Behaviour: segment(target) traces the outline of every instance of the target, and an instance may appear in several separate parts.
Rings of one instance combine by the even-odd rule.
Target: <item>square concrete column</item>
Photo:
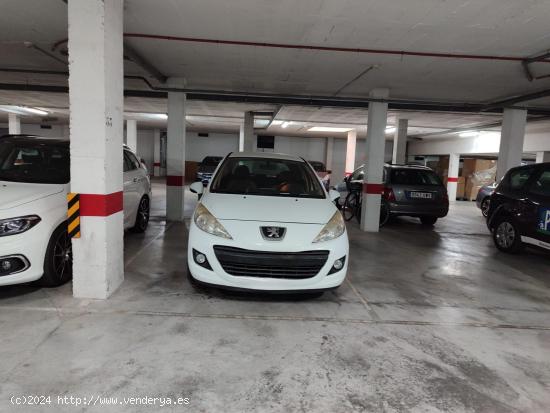
[[[167,144],[167,167],[166,190],[167,195],[166,202],[166,218],[170,221],[178,221],[182,222],[184,219],[184,198],[185,164],[186,126],[186,97],[185,93],[177,92],[168,92],[168,121]],[[183,79],[169,79],[170,87],[185,87],[185,83]]]
[[[102,299],[109,297],[122,282],[124,277],[123,258],[123,56],[123,0],[70,0],[68,4],[69,91],[70,113],[71,192],[80,193],[80,226],[81,238],[72,240],[73,250],[73,292],[75,297]]]
[[[326,152],[325,165],[327,170],[332,170],[333,157],[334,147],[334,139],[333,137],[330,137],[326,138]]]
[[[16,134],[21,134],[21,129],[20,116],[17,114],[13,113],[9,113],[8,116],[8,120],[9,134],[13,134],[18,135]]]
[[[527,114],[527,110],[519,109],[504,109],[499,154],[497,164],[497,182],[500,182],[501,179],[510,168],[520,165],[522,157],[526,123]]]
[[[153,137],[154,143],[153,166],[153,176],[160,176],[160,165],[161,167],[160,158],[161,152],[160,130],[155,128]]]
[[[245,112],[243,121],[240,126],[239,145],[239,152],[252,152],[256,150],[254,131],[254,112]]]
[[[132,151],[136,153],[137,151],[137,121],[135,120],[128,119],[126,122],[126,144]]]
[[[348,131],[347,138],[346,154],[345,169],[345,176],[348,176],[352,174],[355,168],[355,164],[356,146],[357,131],[355,130]]]
[[[550,162],[550,151],[545,151],[543,152],[537,152],[536,157],[536,163],[543,163]]]
[[[393,146],[393,151],[392,164],[406,164],[407,135],[408,127],[408,119],[400,118],[398,122],[397,128],[395,132]]]
[[[460,154],[453,153],[449,155],[448,177],[447,182],[447,190],[448,194],[449,202],[456,202],[458,182],[459,170]]]
[[[383,189],[383,185],[382,181],[383,175],[385,148],[385,133],[387,122],[387,116],[388,104],[385,102],[370,102],[368,110],[368,124],[366,146],[366,169],[364,179],[361,224],[361,230],[369,232],[379,232],[379,225],[381,201],[381,196]],[[389,89],[373,89],[370,94],[370,98],[387,99],[389,95]]]

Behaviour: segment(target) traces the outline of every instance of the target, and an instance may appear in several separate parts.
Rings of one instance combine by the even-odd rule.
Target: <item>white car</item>
[[[69,281],[72,276],[72,255],[71,242],[67,235],[67,193],[70,188],[70,154],[68,141],[25,136],[9,136],[0,138],[0,286],[23,283],[39,280],[43,286],[57,286]],[[124,227],[139,232],[145,231],[148,225],[151,194],[149,177],[146,169],[132,152],[128,148],[120,149],[124,156]]]
[[[196,207],[190,227],[188,246],[188,264],[190,281],[230,289],[242,290],[316,292],[337,288],[344,280],[347,272],[349,245],[344,220],[332,201],[340,196],[336,191],[327,192],[322,186],[313,169],[307,162],[298,157],[269,153],[232,153],[221,162],[207,188],[199,182],[192,184],[191,191],[200,195],[200,201]]]

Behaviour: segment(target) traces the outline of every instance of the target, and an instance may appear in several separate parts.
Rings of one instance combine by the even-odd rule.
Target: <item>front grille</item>
[[[234,276],[260,277],[265,278],[290,279],[304,279],[311,278],[317,275],[326,262],[330,251],[307,251],[294,253],[280,252],[270,252],[256,251],[230,247],[220,246],[214,246],[214,250],[217,258],[225,272]]]

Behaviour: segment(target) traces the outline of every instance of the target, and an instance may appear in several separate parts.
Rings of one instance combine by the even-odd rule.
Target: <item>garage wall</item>
[[[216,156],[224,156],[231,152],[238,151],[239,135],[237,134],[209,133],[209,137],[199,137],[197,132],[187,132],[186,151],[186,160],[200,162],[204,157],[209,155]]]
[[[497,154],[499,152],[500,140],[500,132],[481,132],[478,137],[466,138],[444,139],[439,140],[435,139],[428,139],[422,142],[413,142],[409,143],[409,155],[436,155],[453,153],[468,154],[491,153]],[[525,136],[524,145],[524,152],[550,151],[550,135],[543,133],[529,133]]]

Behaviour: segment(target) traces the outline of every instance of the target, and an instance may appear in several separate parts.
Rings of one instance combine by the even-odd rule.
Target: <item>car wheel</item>
[[[421,224],[427,226],[432,226],[437,222],[438,218],[439,217],[433,216],[422,216],[423,217],[420,217]]]
[[[508,253],[517,253],[521,251],[524,245],[521,240],[521,236],[515,223],[511,219],[504,217],[498,220],[493,230],[493,239],[496,247],[501,251]]]
[[[39,281],[39,284],[45,287],[56,287],[66,283],[72,279],[72,269],[73,259],[71,239],[69,237],[67,231],[67,225],[65,222],[55,230],[51,237],[47,247],[44,264],[44,273],[42,277]]]
[[[148,197],[145,196],[141,198],[137,213],[135,225],[131,229],[132,232],[137,233],[141,233],[145,232],[148,226],[150,215],[150,203]]]
[[[487,197],[486,199],[485,197],[481,203],[480,208],[483,216],[486,217],[488,216],[490,205],[490,198]]]

